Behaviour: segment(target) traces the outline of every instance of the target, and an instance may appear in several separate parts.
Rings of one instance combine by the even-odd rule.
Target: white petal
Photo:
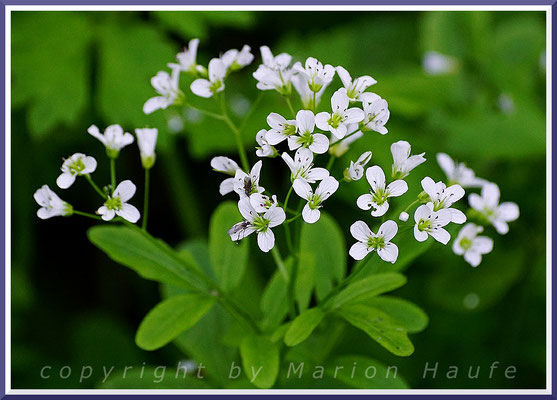
[[[464,252],[464,257],[465,261],[469,263],[472,267],[476,267],[481,263],[482,257],[481,253],[471,250],[470,250],[465,253]]]
[[[228,233],[232,241],[238,242],[239,241],[248,236],[254,232],[255,232],[255,228],[253,226],[249,225],[246,226],[246,223],[243,221],[234,225],[229,229],[227,233]]]
[[[275,237],[274,234],[271,229],[268,229],[264,232],[259,232],[257,236],[257,240],[259,247],[263,252],[267,252],[271,250],[274,246],[275,241]]]
[[[462,224],[462,223],[466,222],[466,215],[460,210],[453,208],[449,208],[451,209],[447,209],[451,212],[451,222],[458,224]]]
[[[250,172],[250,178],[252,182],[252,184],[257,185],[258,185],[260,176],[260,172],[262,167],[262,162],[260,159],[259,161],[255,163]]]
[[[317,188],[315,192],[316,195],[319,195],[322,201],[330,197],[337,190],[339,186],[339,182],[332,176],[328,176],[321,181]]]
[[[355,221],[350,227],[350,231],[353,237],[359,241],[362,242],[367,242],[367,241],[372,235],[372,233],[369,227],[365,222],[361,221]]]
[[[463,188],[459,185],[457,183],[446,188],[443,192],[443,196],[446,200],[445,201],[445,206],[448,207],[453,204],[459,200],[464,196],[465,192]]]
[[[317,154],[323,154],[327,152],[329,148],[329,140],[325,135],[318,133],[317,133],[313,135],[313,142],[309,147],[309,149],[313,152]]]
[[[329,172],[327,169],[323,168],[313,168],[307,173],[306,178],[307,180],[313,182],[317,181],[322,180],[329,176]]]
[[[293,188],[297,195],[304,199],[309,200],[313,194],[313,192],[310,185],[305,181],[300,179],[295,179],[293,183]]]
[[[354,107],[349,109],[345,111],[343,122],[344,124],[348,124],[357,123],[361,121],[365,118],[365,113],[361,109]]]
[[[417,225],[415,225],[414,228],[414,236],[417,241],[422,242],[428,239],[428,235],[425,231],[421,231],[419,230]]]
[[[407,192],[408,188],[408,187],[407,183],[403,180],[397,180],[392,182],[387,186],[386,190],[388,193],[388,197],[397,197],[402,195]]]
[[[234,175],[239,168],[238,164],[233,160],[227,157],[221,156],[217,156],[212,159],[210,164],[213,169],[217,171],[229,174]]]
[[[365,258],[372,250],[373,249],[366,247],[368,246],[361,242],[356,242],[358,243],[353,244],[350,249],[349,251],[349,255],[356,260],[361,260]]]
[[[285,126],[287,122],[285,118],[279,114],[273,112],[268,115],[266,120],[270,127],[274,129],[279,131],[284,130]]]
[[[449,242],[451,237],[450,235],[445,229],[441,228],[433,228],[429,233],[434,239],[441,243],[445,245]]]
[[[312,162],[314,157],[312,151],[306,148],[301,148],[296,151],[294,159],[298,167],[303,167],[304,169],[308,167],[309,167]]]
[[[366,170],[366,177],[371,187],[374,192],[378,189],[385,189],[385,175],[381,167],[377,166],[372,166]]]
[[[373,197],[369,194],[364,194],[360,196],[359,196],[357,200],[357,205],[360,209],[365,210],[369,210],[371,207]]]
[[[273,207],[266,211],[263,217],[268,220],[269,220],[269,227],[271,228],[277,226],[281,224],[285,221],[286,217],[286,215],[284,211],[281,207]]]
[[[206,79],[201,79],[201,78],[193,81],[190,87],[191,90],[195,95],[206,98],[209,98],[213,96],[213,92],[210,90],[211,84],[211,82]]]
[[[347,132],[347,127],[345,124],[340,124],[337,128],[333,128],[330,125],[328,130],[338,139],[341,139],[345,137]]]
[[[300,137],[295,135],[296,136],[291,136],[287,138],[289,150],[295,150],[301,147],[301,143],[299,141]]]
[[[399,167],[403,165],[403,164],[407,159],[410,153],[411,145],[406,141],[399,141],[392,144],[390,148],[393,158],[394,164]]]
[[[133,197],[134,193],[135,195],[136,187],[134,183],[133,185],[133,182],[129,180],[125,180],[120,183],[116,188],[113,193],[113,197],[119,197],[122,202],[126,202]]]
[[[214,82],[221,79],[225,77],[226,73],[226,67],[222,60],[218,58],[214,58],[210,60],[208,67],[208,72],[209,78],[211,82]]]
[[[378,231],[377,236],[385,237],[384,238],[386,243],[392,240],[398,231],[398,226],[396,222],[392,220],[386,220],[380,227]]]
[[[302,212],[302,216],[305,222],[310,223],[314,223],[318,221],[320,217],[320,211],[318,208],[314,209],[310,208],[309,204],[306,204],[303,209]]]
[[[234,178],[228,178],[221,182],[221,183],[219,187],[219,193],[224,196],[225,195],[233,191],[234,189]]]
[[[337,112],[344,112],[348,107],[349,103],[349,99],[347,95],[341,91],[337,90],[333,95],[331,99],[331,104],[333,113]]]
[[[512,221],[516,220],[519,216],[519,210],[518,205],[512,202],[504,202],[498,207],[497,212],[497,216],[501,218],[506,221]]]
[[[444,153],[438,153],[436,156],[437,161],[439,165],[444,172],[447,177],[451,180],[453,179],[455,167],[455,164],[451,157]]]
[[[500,220],[496,220],[492,221],[493,226],[494,226],[498,233],[503,235],[508,233],[509,229],[508,225],[505,221],[498,219]]]
[[[417,224],[420,220],[426,220],[431,219],[432,212],[431,208],[427,205],[420,205],[416,210],[414,214],[414,219]]]
[[[493,183],[487,183],[482,187],[481,194],[484,201],[490,208],[494,208],[498,206],[500,196],[500,192],[498,186]]]
[[[241,214],[244,219],[250,222],[254,222],[253,221],[257,215],[256,211],[255,211],[250,202],[250,198],[246,197],[239,200],[238,204],[238,208]]]
[[[336,71],[343,84],[345,88],[348,88],[352,83],[352,79],[349,73],[346,69],[341,66],[336,66]]]
[[[377,203],[372,203],[372,207],[374,208],[371,213],[372,216],[377,217],[383,216],[388,210],[389,208],[389,203],[386,201],[380,205],[375,204]]]
[[[319,112],[315,117],[315,123],[318,128],[325,131],[329,131],[330,127],[328,122],[332,115],[326,112]]]
[[[284,152],[281,156],[283,160],[284,160],[291,171],[292,172],[294,172],[295,168],[295,164],[293,159],[292,158],[288,153]]]
[[[471,207],[478,211],[483,212],[484,204],[483,198],[478,195],[479,194],[473,193],[468,196],[468,200]]]
[[[63,189],[67,189],[68,188],[75,182],[76,176],[72,174],[69,172],[64,172],[66,173],[62,173],[57,179],[56,182],[59,187]]]
[[[109,209],[105,206],[103,206],[99,208],[98,213],[101,214],[101,218],[106,221],[109,221],[113,219],[116,213],[115,212],[113,209]]]
[[[429,195],[431,199],[435,199],[439,196],[437,196],[438,190],[438,185],[434,182],[432,178],[428,177],[422,178],[421,185],[425,192]]]
[[[299,110],[296,116],[296,123],[299,134],[308,133],[313,133],[316,121],[313,112],[309,110]]]
[[[387,262],[394,263],[395,263],[398,257],[399,251],[397,246],[393,243],[386,243],[384,247],[377,250],[377,252],[381,259],[382,259]]]
[[[271,145],[276,145],[287,139],[287,136],[285,135],[281,132],[277,130],[273,129],[270,129],[265,136],[265,140]]]
[[[447,209],[442,209],[432,214],[432,220],[434,225],[437,226],[444,226],[450,223],[452,218],[452,212]],[[427,203],[430,204],[432,203]]]
[[[481,237],[477,237],[473,240],[472,247],[473,249],[481,254],[486,254],[492,251],[493,247],[493,241],[491,238],[483,236],[479,236]]]
[[[83,171],[82,170],[80,174],[89,174],[95,171],[97,167],[97,162],[95,158],[90,156],[85,156],[82,160],[85,167]]]
[[[269,207],[266,207],[266,203],[270,201],[269,197],[260,193],[255,193],[249,196],[250,203],[254,210],[258,213],[263,213],[267,211]]]
[[[124,203],[121,208],[120,210],[116,210],[116,214],[127,220],[132,223],[136,223],[139,219],[140,217],[140,213],[137,208],[130,204],[126,203]]]
[[[169,100],[165,97],[161,96],[157,96],[149,99],[145,102],[143,108],[143,112],[148,115],[159,109],[166,109],[169,105]]]

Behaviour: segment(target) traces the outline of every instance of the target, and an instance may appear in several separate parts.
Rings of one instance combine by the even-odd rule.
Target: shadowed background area
[[[545,384],[546,141],[545,122],[545,14],[534,12],[16,12],[12,14],[12,129],[11,133],[12,271],[12,388],[93,388],[102,383],[102,366],[174,365],[187,357],[174,344],[154,352],[141,351],[134,343],[135,331],[144,314],[160,300],[158,285],[113,262],[87,241],[86,230],[95,222],[79,217],[38,220],[32,193],[45,183],[76,208],[93,212],[101,204],[83,179],[65,192],[54,185],[63,158],[79,151],[95,157],[100,162],[94,177],[105,185],[109,178],[108,164],[101,144],[86,133],[89,125],[121,124],[127,131],[146,126],[159,128],[158,160],[152,172],[150,232],[174,245],[207,235],[210,214],[222,200],[217,188],[221,180],[208,166],[211,156],[225,154],[237,158],[234,137],[221,122],[175,108],[145,116],[141,105],[155,94],[149,79],[164,68],[191,38],[201,38],[198,61],[202,65],[227,50],[249,44],[257,59],[251,65],[227,78],[227,95],[235,118],[241,118],[258,95],[252,73],[260,62],[259,46],[268,44],[275,53],[288,52],[298,61],[312,55],[324,63],[344,66],[355,76],[369,74],[379,82],[370,89],[389,101],[389,135],[365,134],[334,167],[338,177],[345,165],[366,150],[373,150],[373,163],[390,166],[390,143],[402,139],[411,142],[414,154],[425,151],[427,160],[417,175],[444,179],[433,155],[442,150],[474,169],[479,176],[499,184],[503,200],[517,202],[522,214],[504,237],[492,233],[496,249],[475,269],[438,243],[405,271],[409,283],[397,293],[421,306],[431,318],[427,330],[412,337],[417,351],[409,358],[396,358],[354,329],[347,329],[334,354],[366,354],[398,368],[412,388],[543,388]],[[250,159],[254,161],[255,132],[266,127],[265,116],[272,111],[285,114],[288,110],[276,92],[266,92],[242,134]],[[347,234],[351,222],[367,214],[356,208],[354,199],[367,189],[364,179],[341,191],[327,206]],[[138,151],[124,148],[118,161],[118,176],[143,182]],[[451,68],[439,74],[424,64],[424,55],[431,51],[451,57]],[[262,180],[273,186],[286,173],[280,158],[264,166]],[[254,270],[261,280],[268,279],[274,267],[252,244]],[[425,363],[440,362],[437,378],[423,377]],[[82,365],[93,367],[93,376],[80,382],[79,373]],[[468,367],[482,366],[478,379],[467,379]],[[511,365],[517,368],[515,379],[505,379],[503,369]],[[460,366],[457,379],[445,378],[450,365]],[[59,369],[66,365],[73,367],[70,378],[60,379]],[[49,380],[39,377],[42,366],[52,366]],[[489,378],[489,365],[498,360],[501,367]],[[133,201],[141,208],[141,190]],[[278,382],[286,387],[306,383]]]

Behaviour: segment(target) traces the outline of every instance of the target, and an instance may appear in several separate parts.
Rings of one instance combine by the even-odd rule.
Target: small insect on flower
[[[481,196],[475,193],[469,194],[469,202],[471,207],[477,211],[493,225],[499,234],[506,234],[509,230],[508,223],[519,218],[519,208],[517,204],[512,202],[504,202],[499,205],[500,195],[500,191],[498,186],[493,183],[487,183],[482,187]]]
[[[208,79],[200,78],[194,80],[190,86],[191,91],[196,95],[205,98],[209,98],[218,93],[223,91],[225,87],[224,80],[227,70],[222,60],[214,57],[209,63],[208,70]]]
[[[386,186],[385,175],[380,166],[372,166],[366,170],[366,178],[370,185],[371,189],[369,194],[364,194],[358,197],[357,202],[358,207],[363,210],[368,210],[372,209],[371,214],[372,216],[377,217],[384,215],[389,208],[388,198],[400,196],[407,192],[408,186],[406,182],[402,180],[396,180],[387,185]]]
[[[318,113],[315,118],[315,123],[319,129],[332,132],[330,133],[340,140],[347,134],[347,125],[361,122],[365,116],[364,111],[356,107],[349,108],[349,99],[345,92],[338,90],[332,96],[331,101],[332,113],[324,112]]]
[[[60,199],[47,185],[44,185],[34,193],[34,200],[42,207],[37,212],[37,216],[41,219],[46,219],[57,216],[70,216],[73,212],[72,206],[68,203]]]
[[[429,203],[433,211],[437,211],[443,209],[447,209],[451,214],[451,222],[461,224],[466,221],[466,215],[461,211],[455,208],[451,208],[452,205],[463,197],[465,193],[464,189],[460,185],[456,184],[447,187],[444,183],[440,181],[436,183],[429,177],[425,177],[421,182],[422,187],[429,197],[430,201]]]
[[[93,157],[80,153],[75,153],[63,162],[61,169],[62,173],[57,179],[56,182],[59,187],[63,189],[67,189],[74,183],[77,176],[86,175],[95,171],[97,166],[97,161]]]
[[[478,236],[479,233],[483,232],[483,228],[472,223],[469,223],[463,226],[453,244],[453,252],[458,255],[463,255],[466,262],[470,264],[471,266],[476,267],[482,262],[482,256],[492,251],[493,247],[493,241],[491,238],[483,236]]]
[[[232,226],[227,232],[227,233],[231,238],[234,241],[239,244],[239,241],[253,232],[253,228],[248,220],[244,220]]]
[[[247,197],[255,193],[259,193],[264,192],[265,189],[259,185],[260,173],[262,165],[262,161],[260,160],[253,166],[249,174],[249,175],[240,169],[236,170],[233,183],[234,187],[233,189],[240,197],[240,199]]]

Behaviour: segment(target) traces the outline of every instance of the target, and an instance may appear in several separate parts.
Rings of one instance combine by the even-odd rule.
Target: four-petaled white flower
[[[223,91],[225,87],[224,80],[227,70],[222,60],[214,57],[209,63],[208,70],[208,79],[200,78],[193,81],[190,87],[191,91],[198,96],[206,98],[209,98],[218,93]]]
[[[350,181],[356,181],[362,178],[364,173],[364,168],[367,163],[371,160],[372,155],[372,151],[367,151],[360,156],[356,162],[350,161],[350,165],[344,172],[344,176],[345,180]]]
[[[311,187],[306,181],[299,179],[294,180],[293,185],[294,190],[300,197],[308,202],[304,207],[302,211],[302,216],[305,222],[310,223],[314,223],[320,219],[320,208],[322,207],[322,203],[334,193],[338,189],[339,183],[334,177],[328,176],[321,181],[314,193]]]
[[[426,240],[429,235],[442,244],[447,244],[450,239],[450,234],[443,227],[451,222],[451,212],[445,208],[438,211],[433,211],[430,203],[419,206],[416,210],[414,216],[415,223],[414,230],[414,236],[417,241],[422,242]]]
[[[41,219],[46,219],[57,216],[70,216],[73,212],[72,206],[68,203],[64,201],[46,185],[44,185],[34,193],[34,200],[42,207],[37,212],[37,216]]]
[[[250,196],[250,203],[254,210],[259,213],[263,213],[274,207],[276,207],[278,203],[277,196],[273,195],[272,197],[259,193],[255,193]]]
[[[109,126],[105,129],[104,134],[101,134],[99,130],[95,125],[91,125],[88,129],[88,133],[90,134],[102,142],[106,149],[107,155],[111,158],[116,158],[122,148],[134,142],[134,138],[133,135],[124,131],[120,125],[115,124]]]
[[[324,168],[313,168],[313,153],[308,149],[304,148],[300,148],[295,152],[294,160],[288,153],[283,153],[282,157],[291,171],[291,181],[298,179],[304,180],[309,183],[314,183],[329,176],[329,171]]]
[[[320,154],[326,153],[329,147],[329,139],[323,134],[314,132],[316,122],[316,118],[311,110],[299,110],[296,117],[297,134],[288,136],[288,145],[290,150],[294,150],[300,147],[305,147],[310,149],[313,153]]]
[[[234,71],[241,69],[246,66],[250,64],[254,60],[254,56],[251,52],[251,47],[245,44],[239,52],[237,49],[232,49],[225,52],[220,58],[223,62],[227,70]]]
[[[372,166],[366,170],[366,177],[371,187],[370,193],[359,196],[357,200],[357,204],[360,209],[365,210],[373,209],[370,214],[375,217],[383,216],[389,208],[388,198],[400,196],[407,192],[408,188],[407,183],[402,180],[396,180],[387,185],[386,186],[385,175],[380,166]]]
[[[197,50],[199,42],[199,39],[196,38],[189,41],[188,47],[184,47],[184,50],[176,55],[176,58],[179,64],[173,63],[169,63],[168,67],[174,70],[175,69],[189,73],[196,73],[197,69],[196,58],[197,54]]]
[[[233,160],[227,157],[221,156],[216,156],[211,161],[211,167],[216,171],[224,173],[232,176],[231,178],[227,178],[220,184],[219,191],[222,196],[226,195],[234,190],[234,177],[239,168],[238,164]]]
[[[353,79],[347,70],[341,66],[337,66],[336,71],[341,80],[344,85],[345,91],[350,101],[355,101],[362,100],[361,96],[365,91],[369,87],[378,82],[370,76],[363,76]]]
[[[293,70],[305,78],[307,86],[312,92],[317,93],[330,84],[335,74],[335,68],[331,65],[328,64],[323,67],[323,64],[313,57],[310,57],[306,59],[304,67],[300,62],[296,62],[293,66]]]
[[[347,134],[347,125],[360,122],[364,119],[365,115],[363,111],[357,107],[349,108],[349,98],[343,91],[337,90],[333,95],[331,99],[332,113],[324,112],[318,113],[315,118],[315,123],[317,127],[323,130],[330,131],[333,135],[339,139],[341,139]]]
[[[466,262],[467,262],[474,267],[476,267],[481,263],[483,255],[492,251],[493,247],[493,241],[491,238],[477,235],[483,231],[483,228],[472,223],[468,223],[461,229],[453,243],[453,252],[458,255],[463,255]]]
[[[403,179],[416,167],[426,161],[423,153],[416,155],[410,155],[411,147],[409,143],[405,141],[399,141],[392,144],[390,149],[393,157],[392,174],[393,179]]]
[[[464,163],[456,163],[451,157],[444,153],[438,153],[436,156],[437,162],[446,175],[450,184],[458,184],[465,188],[481,187],[488,181],[476,177],[474,171],[466,166]]]
[[[256,155],[259,157],[271,157],[277,154],[276,150],[269,142],[267,138],[268,137],[268,133],[265,129],[261,129],[256,135],[256,141],[259,146],[256,149]]]
[[[61,168],[62,174],[57,178],[56,182],[59,187],[63,189],[69,188],[74,182],[77,176],[90,174],[95,171],[97,164],[96,160],[92,157],[81,153],[76,153],[64,161]]]
[[[451,214],[451,222],[461,224],[466,221],[466,215],[461,211],[451,207],[452,205],[463,197],[465,193],[464,189],[460,185],[456,184],[447,187],[442,181],[435,183],[431,177],[425,177],[421,182],[422,187],[429,197],[430,201],[429,203],[433,211],[437,211],[443,209],[447,209]]]
[[[351,225],[350,230],[353,237],[358,241],[350,247],[349,254],[356,260],[361,260],[374,250],[376,250],[380,258],[386,262],[395,263],[398,257],[398,248],[395,244],[390,242],[396,234],[398,230],[396,222],[389,220],[383,223],[376,234],[372,232],[368,225],[362,221],[357,221]]]
[[[234,191],[240,196],[240,199],[247,197],[255,193],[262,193],[265,189],[259,185],[260,173],[262,165],[262,161],[261,160],[255,163],[250,172],[249,175],[240,169],[236,170],[233,183],[234,187]]]
[[[137,138],[137,143],[140,151],[140,155],[143,167],[146,169],[150,169],[154,165],[156,156],[155,153],[156,141],[157,143],[158,130],[155,128],[144,128],[142,129],[136,129],[135,131]]]
[[[297,129],[296,124],[296,120],[288,120],[279,114],[277,113],[270,113],[267,117],[267,123],[271,128],[268,132],[266,136],[266,140],[272,145],[276,145],[280,143],[296,133]]]
[[[239,201],[238,206],[240,212],[245,220],[236,224],[227,231],[233,241],[238,241],[251,234],[257,231],[257,241],[260,248],[263,252],[268,252],[274,247],[275,237],[271,229],[281,224],[285,221],[286,217],[284,210],[279,207],[271,207],[262,214],[256,212],[251,203],[249,198],[245,197]]]
[[[387,134],[388,130],[385,126],[390,116],[390,112],[388,109],[388,102],[374,93],[366,92],[360,96],[362,103],[365,116],[360,124],[360,128],[364,131],[375,131],[383,135]]]
[[[260,49],[263,61],[263,62],[253,74],[253,76],[258,82],[256,86],[259,90],[275,90],[284,95],[290,95],[291,91],[291,80],[293,72],[288,67],[291,61],[291,56],[285,53],[281,53],[275,57],[267,46],[262,46]]]
[[[500,194],[499,187],[493,183],[487,183],[482,187],[481,196],[477,194],[473,193],[469,195],[469,205],[480,213],[494,226],[498,233],[505,234],[509,231],[508,222],[516,220],[519,216],[519,209],[516,203],[510,202],[506,202],[499,204]]]
[[[109,195],[103,206],[102,206],[97,210],[97,214],[101,215],[101,218],[106,221],[110,221],[117,215],[132,223],[136,223],[140,217],[140,213],[136,207],[127,203],[134,195],[136,191],[136,186],[130,180],[126,180],[118,184],[112,195]]]
[[[178,103],[183,94],[178,87],[179,73],[179,69],[176,67],[172,69],[171,75],[165,71],[159,71],[155,76],[151,78],[151,84],[158,94],[158,95],[147,100],[143,107],[143,112],[146,114],[150,114],[159,109],[165,109],[173,104]]]

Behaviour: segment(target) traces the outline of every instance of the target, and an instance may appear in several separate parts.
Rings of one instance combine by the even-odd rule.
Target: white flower
[[[387,122],[390,116],[390,114],[387,101],[375,94],[367,92],[362,94],[360,97],[362,101],[363,108],[365,115],[364,119],[360,124],[360,128],[364,131],[375,131],[383,135],[387,134],[388,130],[384,126]]]
[[[90,174],[95,171],[97,164],[96,160],[92,157],[81,153],[75,153],[63,162],[61,169],[62,173],[57,179],[56,183],[60,188],[65,189],[69,188],[74,182],[77,176]]]
[[[508,232],[509,228],[507,223],[516,220],[519,216],[519,209],[516,203],[510,202],[506,202],[499,204],[500,194],[499,187],[493,183],[487,183],[482,188],[481,193],[481,197],[477,194],[473,193],[469,195],[469,200],[470,206],[479,212],[494,226],[498,233],[505,234]]]
[[[205,98],[209,98],[218,93],[223,91],[225,87],[224,80],[226,73],[226,68],[222,60],[214,57],[209,63],[208,70],[208,79],[199,78],[193,81],[190,87],[191,91],[196,95]]]
[[[151,98],[146,101],[143,107],[143,112],[146,114],[150,114],[159,109],[164,109],[178,102],[179,97],[183,96],[183,93],[178,89],[179,69],[177,68],[173,68],[171,74],[165,71],[159,71],[155,76],[151,78],[151,84],[155,90],[160,95]]]
[[[488,181],[476,177],[474,171],[466,166],[464,163],[455,163],[451,157],[444,153],[438,153],[436,156],[437,162],[446,175],[450,184],[459,184],[464,188],[481,187]]]
[[[274,207],[276,207],[278,203],[277,196],[273,195],[272,197],[259,193],[254,193],[249,197],[251,206],[253,207],[255,211],[259,213],[263,213]]]
[[[452,72],[456,69],[457,64],[454,58],[445,55],[435,51],[427,51],[423,57],[422,66],[425,72],[430,75],[441,75],[446,74]]]
[[[157,143],[158,130],[155,128],[144,128],[142,129],[136,129],[135,132],[137,137],[137,141],[140,152],[141,159],[143,167],[147,169],[151,168],[154,164],[156,156],[155,153],[156,141]]]
[[[256,141],[259,146],[257,147],[256,154],[259,157],[271,157],[277,154],[276,149],[271,145],[269,143],[267,139],[268,133],[265,129],[261,129],[256,135]]]
[[[424,153],[410,156],[411,148],[409,143],[405,141],[399,141],[392,144],[390,149],[393,157],[392,176],[395,179],[404,179],[410,172],[412,170],[419,165],[425,162]]]
[[[304,207],[302,211],[302,216],[305,222],[310,223],[314,223],[320,219],[320,208],[322,207],[322,203],[334,193],[338,189],[339,183],[334,177],[330,176],[322,180],[314,193],[311,187],[306,181],[299,179],[294,180],[293,187],[297,195],[309,202]]]
[[[314,110],[319,106],[321,98],[327,86],[323,85],[321,89],[317,92],[313,92],[309,87],[308,80],[306,76],[301,74],[296,74],[290,79],[293,85],[299,95],[304,109],[309,109]]]
[[[101,206],[97,211],[103,220],[108,221],[112,220],[117,215],[132,223],[136,223],[140,219],[140,214],[137,208],[126,202],[131,199],[135,193],[136,187],[130,180],[126,180],[118,184],[112,195],[108,197],[103,206]]]
[[[217,156],[219,157],[214,157],[211,161],[211,167],[216,171],[224,173],[235,177],[236,172],[239,168],[238,164],[230,158],[222,156]],[[219,191],[222,196],[226,195],[234,190],[234,178],[232,177],[226,179],[220,184]]]
[[[348,96],[342,90],[337,90],[333,95],[331,99],[332,113],[322,112],[317,114],[315,118],[315,123],[317,127],[323,130],[329,131],[340,140],[347,134],[347,124],[357,123],[363,120],[365,116],[364,112],[360,109],[355,107],[351,108],[348,108],[349,104]]]
[[[335,74],[335,68],[331,65],[328,64],[323,67],[323,64],[313,57],[308,57],[305,62],[305,67],[300,62],[296,62],[293,66],[293,70],[297,73],[302,75],[306,80],[308,87],[312,92],[317,93],[330,84]]]
[[[350,161],[350,166],[344,171],[344,176],[347,181],[356,181],[362,178],[364,173],[364,168],[367,163],[371,160],[372,155],[372,151],[367,151],[362,154],[355,163],[352,161]]]
[[[251,52],[250,46],[244,45],[240,52],[236,49],[232,49],[225,52],[220,58],[223,62],[227,70],[235,71],[240,69],[250,64],[253,60],[254,56]]]
[[[168,67],[190,73],[196,73],[197,69],[196,58],[197,54],[197,50],[199,42],[198,38],[190,40],[188,47],[184,47],[183,52],[178,53],[176,57],[178,64],[172,63],[168,64]]]
[[[60,199],[47,185],[44,185],[34,193],[34,200],[42,207],[37,212],[37,216],[41,219],[46,219],[57,216],[70,216],[73,212],[72,206],[68,203]]]
[[[88,129],[88,133],[90,134],[102,142],[106,149],[107,155],[111,158],[116,158],[122,148],[134,142],[134,136],[128,132],[124,132],[120,125],[111,125],[106,128],[103,135],[95,125],[91,125]]]
[[[249,174],[249,175],[240,169],[236,170],[233,183],[233,189],[240,197],[240,199],[247,197],[255,193],[259,193],[264,192],[264,188],[259,186],[260,173],[262,165],[262,161],[260,160],[253,166]]]
[[[329,151],[329,153],[337,157],[340,157],[346,153],[349,149],[351,144],[363,136],[363,132],[358,129],[358,124],[351,124],[347,126],[347,136],[342,139],[335,139],[331,144]]]
[[[295,120],[287,120],[282,116],[276,113],[270,113],[267,117],[267,123],[271,128],[268,132],[266,136],[267,141],[272,145],[276,145],[280,143],[289,137],[295,134],[297,129]]]
[[[286,218],[284,210],[279,207],[271,207],[262,214],[257,213],[251,204],[249,198],[245,197],[239,201],[238,206],[240,212],[245,220],[234,225],[228,232],[233,241],[238,241],[254,232],[257,232],[257,241],[260,248],[263,252],[268,252],[274,247],[275,237],[271,229],[283,223]]]
[[[329,176],[329,171],[324,168],[313,168],[313,153],[308,149],[304,148],[300,148],[295,152],[294,160],[288,153],[283,153],[282,157],[291,171],[291,181],[298,179],[304,180],[309,183],[314,183]]]
[[[258,82],[256,86],[259,90],[275,90],[284,95],[290,95],[291,91],[291,86],[292,70],[288,68],[292,57],[284,52],[275,57],[273,55],[267,46],[263,46],[260,48],[263,62],[253,74],[253,76]]]
[[[461,211],[451,207],[452,205],[463,197],[465,193],[464,189],[460,185],[455,184],[448,187],[441,181],[436,183],[429,177],[424,177],[421,182],[422,187],[428,195],[430,199],[429,203],[433,211],[437,211],[441,209],[447,209],[451,214],[451,222],[461,224],[466,221],[466,215]]]
[[[442,244],[447,244],[450,239],[450,235],[443,227],[451,222],[451,212],[445,208],[438,211],[433,211],[430,203],[419,206],[416,210],[414,216],[415,223],[414,230],[414,236],[418,242],[422,242],[426,240],[429,235]]]
[[[361,260],[367,256],[372,251],[376,250],[380,258],[386,262],[395,263],[398,257],[399,250],[395,244],[390,242],[396,234],[398,230],[397,223],[391,220],[386,220],[380,227],[377,234],[373,233],[370,229],[367,224],[362,221],[357,221],[351,225],[350,230],[353,237],[358,241],[350,247],[349,254],[356,260]]]
[[[464,255],[464,260],[474,267],[476,267],[482,262],[482,255],[486,254],[492,251],[493,247],[493,241],[491,238],[483,236],[476,236],[483,231],[483,228],[472,223],[468,223],[461,229],[453,243],[453,252],[458,255]]]
[[[288,137],[288,145],[290,150],[294,150],[300,147],[305,147],[310,149],[313,153],[320,154],[326,153],[329,147],[329,139],[324,134],[318,133],[314,133],[316,118],[311,110],[299,110],[296,116],[297,135],[292,135]]]
[[[361,100],[360,96],[369,87],[378,82],[370,76],[363,76],[356,78],[353,80],[349,73],[346,69],[341,66],[337,66],[336,71],[342,82],[345,88],[348,98],[352,101],[356,101]]]
[[[399,216],[399,220],[403,222],[404,222],[408,221],[409,217],[409,214],[406,212],[401,212]]]
[[[363,210],[368,210],[372,208],[371,215],[377,217],[384,215],[387,211],[389,207],[388,198],[400,196],[407,192],[408,188],[407,183],[402,180],[395,180],[386,186],[385,175],[382,169],[378,166],[372,166],[366,170],[366,177],[371,187],[370,193],[359,196],[357,200],[358,207]]]

